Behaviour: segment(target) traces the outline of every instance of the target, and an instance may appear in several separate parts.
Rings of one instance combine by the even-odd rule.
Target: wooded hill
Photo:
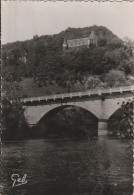
[[[86,81],[89,76],[94,75],[99,75],[100,82],[105,82],[104,78],[106,73],[108,73],[111,69],[123,71],[126,74],[131,74],[133,67],[133,63],[131,59],[131,51],[127,49],[124,45],[123,41],[115,35],[109,30],[105,27],[101,26],[90,26],[92,27],[78,28],[69,28],[63,31],[58,34],[52,35],[48,35],[40,36],[36,35],[30,40],[22,41],[18,41],[13,43],[9,43],[3,46],[2,52],[3,70],[3,76],[5,80],[10,82],[15,81],[21,81],[30,78],[34,79],[34,82],[38,84],[38,87],[53,85],[56,86],[60,86],[63,88],[74,89],[74,85],[77,84],[80,86],[84,86]],[[92,45],[88,48],[82,48],[78,51],[70,52],[63,52],[63,43],[65,36],[69,39],[79,38],[86,37],[90,35],[93,30],[98,40],[98,46]]]

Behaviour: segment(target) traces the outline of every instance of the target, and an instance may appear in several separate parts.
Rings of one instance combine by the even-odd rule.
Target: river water
[[[107,189],[114,189],[114,195],[132,195],[132,175],[133,169],[132,153],[129,141],[114,139],[110,140],[108,139],[90,140],[76,141],[63,139],[59,140],[53,139],[38,139],[36,140],[32,140],[5,142],[2,145],[2,187],[1,185],[2,195],[72,195],[101,195],[104,187],[106,184],[112,186]],[[27,183],[19,186],[12,187],[13,182],[11,179],[11,174],[19,174],[20,177],[27,173]],[[107,191],[106,195],[110,195],[110,191]]]

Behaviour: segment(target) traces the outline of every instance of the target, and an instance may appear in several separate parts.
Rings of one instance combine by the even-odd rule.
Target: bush
[[[120,86],[127,85],[127,82],[126,77],[123,71],[115,70],[110,70],[105,76],[104,81],[109,85],[107,86],[114,87]]]
[[[93,89],[97,87],[101,82],[102,81],[98,78],[91,76],[89,76],[86,80],[84,86],[85,84],[85,88],[88,89]]]

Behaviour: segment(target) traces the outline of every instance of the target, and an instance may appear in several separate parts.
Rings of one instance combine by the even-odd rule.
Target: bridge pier
[[[100,119],[98,122],[98,136],[107,136],[108,134],[108,120],[106,119]]]

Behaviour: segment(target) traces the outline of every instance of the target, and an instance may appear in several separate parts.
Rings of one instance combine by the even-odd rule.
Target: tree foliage
[[[123,117],[121,121],[121,135],[122,135],[127,138],[134,138],[134,131],[133,133],[134,127],[134,98],[133,100],[129,100],[129,101],[125,103],[124,101],[121,108],[123,113]]]
[[[25,137],[27,133],[28,126],[26,120],[24,116],[24,110],[20,101],[20,100],[23,96],[22,97],[22,92],[19,85],[16,82],[10,83],[3,80],[2,84],[3,88],[2,93],[2,107],[1,122],[3,131],[2,132],[2,137],[4,140],[8,140],[21,139]]]
[[[126,77],[123,71],[119,71],[112,69],[114,70],[111,70],[107,73],[105,77],[105,82],[109,85],[107,86],[113,87],[117,87],[122,85],[126,85],[127,83]]]
[[[113,135],[114,135],[125,138],[130,139],[134,138],[134,131],[133,133],[134,127],[134,111],[133,113],[134,107],[134,99],[130,99],[129,101],[125,102],[123,102],[120,109],[115,112],[113,116],[110,117],[109,124],[109,128]]]

